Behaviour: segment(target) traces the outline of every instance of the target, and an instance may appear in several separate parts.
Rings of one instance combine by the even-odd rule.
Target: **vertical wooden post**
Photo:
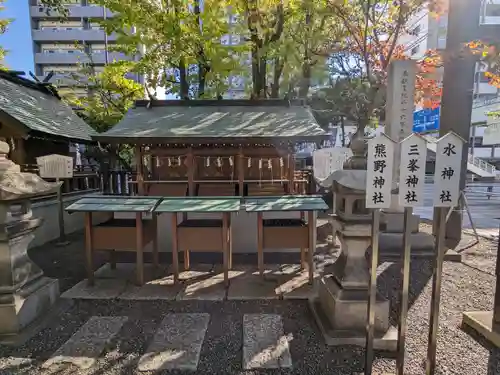
[[[307,249],[302,247],[301,246],[300,250],[301,268],[304,269],[306,268],[306,264],[308,264],[307,257]],[[304,211],[300,211],[300,219],[301,221],[305,221],[305,213]],[[308,229],[310,224],[309,222],[308,222],[307,221]],[[309,236],[309,231],[308,234]]]
[[[153,244],[153,266],[155,270],[158,268],[159,264],[158,242],[158,219],[157,221],[158,216],[155,212],[152,215],[152,223],[154,231]]]
[[[289,150],[288,159],[289,163],[288,168],[289,166],[289,184],[290,188],[289,190],[289,194],[294,194],[295,192],[294,179],[295,165],[292,150]]]
[[[243,196],[244,194],[244,186],[245,172],[244,167],[245,169],[244,162],[244,155],[243,148],[241,145],[239,148],[237,165],[238,173],[239,192],[239,196]]]
[[[178,242],[177,213],[173,211],[172,216],[171,230],[172,232],[172,261],[174,276],[174,284],[178,284],[179,280],[179,272],[178,249]]]
[[[258,249],[257,247],[258,255],[258,265],[259,273],[262,277],[263,276],[264,266],[264,262],[263,235],[263,216],[262,212],[257,212],[257,233]]]
[[[312,285],[314,280],[314,254],[316,247],[316,211],[309,211],[308,214],[309,244],[308,253],[307,252],[308,258],[308,264],[309,284]]]
[[[142,147],[140,146],[136,146],[135,151],[135,156],[137,172],[137,178],[136,176],[138,188],[138,195],[145,195],[144,183],[143,164],[142,151]]]
[[[493,316],[493,326],[499,325],[500,323],[500,242],[499,240],[497,247],[497,251],[496,272],[495,293],[494,297]]]
[[[89,287],[94,285],[93,257],[93,251],[92,228],[92,212],[85,212],[85,239],[86,261],[86,267],[88,283]]]
[[[229,279],[228,275],[229,265],[229,253],[230,249],[229,242],[229,217],[230,213],[224,211],[223,216],[222,238],[223,248],[223,264],[224,280],[226,287],[229,286]]]
[[[136,213],[136,267],[137,285],[142,286],[144,283],[144,273],[143,250],[143,226],[142,213],[138,212],[140,213]]]
[[[191,146],[190,148],[189,146],[187,156],[188,182],[188,186],[189,196],[194,196],[195,194],[195,187],[194,183],[195,175],[195,170],[196,164],[194,158],[193,150]]]

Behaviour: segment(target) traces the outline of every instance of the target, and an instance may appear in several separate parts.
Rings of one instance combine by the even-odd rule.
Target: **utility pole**
[[[440,136],[444,135],[449,131],[453,131],[466,141],[462,155],[462,164],[459,188],[462,192],[465,188],[467,169],[467,163],[473,99],[473,93],[476,57],[471,54],[463,44],[478,39],[480,35],[479,30],[480,13],[482,0],[450,0],[449,4],[447,38],[444,59],[444,66],[443,89],[441,109]],[[457,207],[450,216],[446,224],[446,237],[451,247],[461,241],[462,229],[462,207]]]

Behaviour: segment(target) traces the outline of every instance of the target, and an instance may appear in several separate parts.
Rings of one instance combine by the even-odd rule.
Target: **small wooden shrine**
[[[317,123],[308,107],[285,100],[174,100],[155,100],[151,101],[137,101],[135,105],[118,124],[106,133],[99,134],[93,138],[104,143],[132,144],[136,146],[137,190],[138,195],[169,196],[255,196],[303,193],[297,191],[295,177],[294,147],[297,142],[321,142],[327,138],[327,134]]]
[[[77,115],[60,97],[55,87],[47,83],[35,82],[23,77],[24,72],[0,70],[0,137],[9,141],[11,147],[9,158],[19,165],[36,164],[36,157],[54,153],[70,156],[70,143],[92,143],[91,136],[97,133]]]

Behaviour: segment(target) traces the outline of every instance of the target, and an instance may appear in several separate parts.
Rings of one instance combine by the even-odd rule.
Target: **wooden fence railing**
[[[63,181],[63,195],[68,196],[84,193],[101,192],[105,194],[116,195],[133,195],[137,193],[137,185],[134,181],[136,180],[134,172],[120,170],[100,171],[96,167],[88,166],[80,166],[75,168],[73,178],[69,179]],[[312,172],[308,170],[304,171],[296,171],[294,178],[294,187],[296,194],[314,194]],[[23,172],[38,173],[38,167],[35,165],[20,165]],[[53,195],[49,195],[36,199],[39,200],[50,199]]]

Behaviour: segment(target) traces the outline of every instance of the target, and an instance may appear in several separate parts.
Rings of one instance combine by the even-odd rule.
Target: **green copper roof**
[[[92,128],[79,117],[76,114],[68,105],[45,89],[41,88],[34,83],[23,78],[17,77],[8,77],[7,73],[0,74],[0,122],[7,126],[22,126],[26,132],[38,132],[66,138],[78,141],[90,141],[92,135],[97,134]]]
[[[85,197],[77,201],[66,208],[66,211],[70,212],[151,212],[157,205],[161,198],[155,197],[150,197],[136,196],[132,197],[112,196],[97,196],[93,197]]]
[[[173,197],[163,199],[156,209],[154,211],[159,213],[166,212],[232,212],[239,211],[241,199],[240,197]]]
[[[265,140],[276,138],[281,139],[309,140],[326,138],[326,133],[317,123],[308,107],[302,106],[288,106],[271,103],[261,104],[257,102],[252,105],[247,101],[238,101],[222,100],[218,101],[193,101],[181,102],[167,101],[165,105],[153,104],[149,109],[145,106],[137,106],[129,111],[119,123],[107,132],[97,135],[95,139],[108,142],[128,141],[133,142],[157,141],[172,142],[193,141],[220,142],[222,137],[225,141],[251,138]]]
[[[327,210],[328,206],[320,196],[300,196],[286,195],[288,196],[274,197],[262,197],[245,199],[245,208],[247,212],[281,211],[314,211]]]

